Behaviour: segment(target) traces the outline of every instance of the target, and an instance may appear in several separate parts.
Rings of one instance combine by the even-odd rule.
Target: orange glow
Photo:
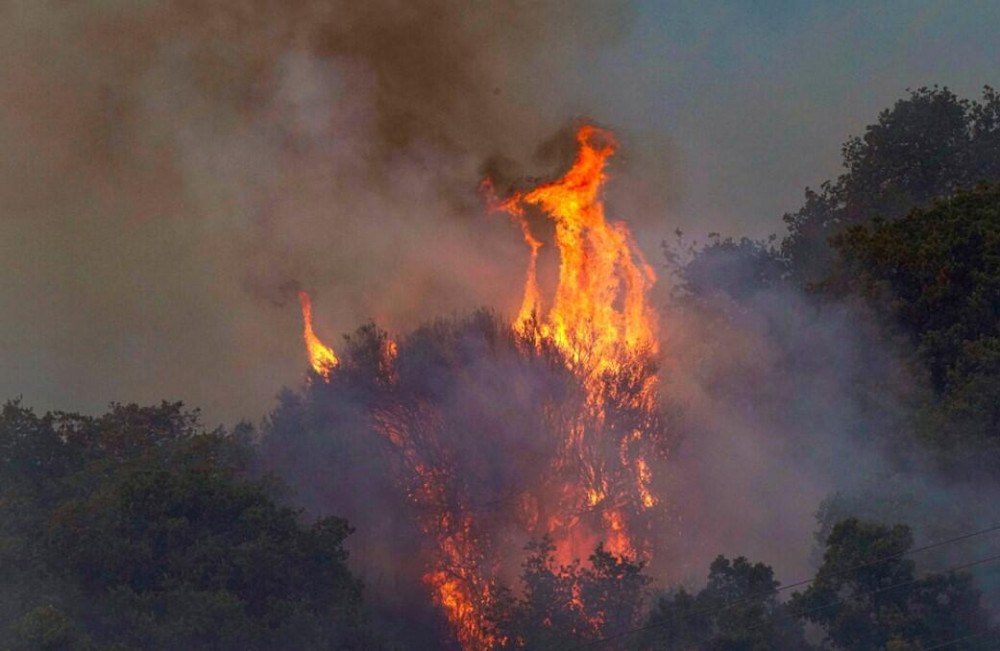
[[[624,222],[607,222],[599,191],[606,178],[605,166],[616,147],[612,133],[585,125],[577,133],[579,153],[571,169],[561,179],[540,186],[525,194],[518,193],[494,206],[517,218],[531,253],[523,303],[518,316],[518,326],[524,329],[533,315],[539,320],[538,337],[552,339],[573,363],[589,365],[598,372],[620,366],[623,354],[639,351],[655,352],[657,347],[653,317],[645,296],[655,280],[655,274],[634,244]],[[541,301],[536,275],[537,260],[541,242],[533,236],[524,217],[524,205],[537,205],[555,224],[555,238],[560,256],[559,278],[552,307],[545,319],[541,319]]]
[[[495,638],[488,617],[502,572],[520,550],[496,534],[500,526],[517,529],[524,539],[551,538],[555,562],[564,566],[589,557],[601,542],[610,553],[646,560],[651,549],[647,511],[658,504],[649,457],[659,453],[655,365],[650,362],[657,355],[656,321],[646,296],[656,279],[623,222],[607,221],[600,193],[607,163],[617,147],[611,133],[587,125],[577,132],[578,154],[571,168],[559,180],[498,200],[488,179],[483,184],[490,208],[508,213],[518,226],[529,252],[522,302],[512,327],[516,349],[527,357],[552,361],[573,386],[568,395],[545,402],[541,432],[555,438],[543,471],[515,488],[507,500],[509,511],[465,499],[459,462],[453,462],[445,436],[449,416],[430,400],[393,398],[392,390],[405,383],[396,374],[406,368],[394,341],[383,338],[377,361],[377,378],[388,394],[371,410],[371,421],[402,469],[399,485],[414,508],[414,521],[430,543],[422,578],[436,604],[447,617],[461,647],[467,650],[488,649],[504,642]],[[306,345],[313,370],[328,381],[340,362],[333,351],[313,333],[310,296],[300,291]],[[551,252],[560,256],[556,287],[542,289],[538,276],[538,258]],[[554,223],[554,246],[547,247],[531,226],[536,215]],[[605,624],[599,612],[587,620],[594,634]],[[576,593],[571,604],[582,612],[588,607]],[[353,358],[347,357],[344,368],[353,368]]]
[[[399,451],[414,480],[409,490],[409,499],[419,506],[423,517],[418,518],[418,525],[436,542],[437,556],[434,569],[423,576],[423,581],[430,587],[434,601],[445,612],[463,649],[490,649],[498,642],[486,629],[484,613],[490,604],[495,568],[485,564],[482,551],[472,532],[474,522],[471,516],[449,502],[446,493],[446,473],[439,468],[430,467],[420,460],[420,451],[413,438],[414,432],[433,431],[438,424],[433,413],[395,409],[375,413],[375,421],[379,429]],[[395,354],[396,347],[392,344],[387,354]]]
[[[529,246],[530,254],[528,268],[526,275],[524,295],[517,319],[518,327],[523,329],[524,325],[532,321],[541,311],[541,297],[537,279],[537,262],[540,249],[543,243],[533,235],[522,208],[518,203],[519,194],[505,201],[497,200],[491,180],[487,178],[481,183],[481,188],[486,195],[490,209],[494,211],[505,211],[515,218],[521,230],[525,243]]]
[[[321,342],[314,332],[312,322],[312,306],[309,294],[304,291],[298,291],[298,297],[301,305],[304,328],[303,336],[312,368],[317,374],[328,380],[331,370],[338,366],[339,361],[332,349]]]
[[[656,276],[633,242],[625,223],[607,221],[599,190],[607,178],[605,168],[617,145],[612,133],[587,125],[577,131],[578,154],[571,168],[561,178],[502,200],[495,198],[489,181],[484,183],[492,209],[505,211],[517,220],[530,254],[522,304],[514,327],[540,348],[550,343],[562,351],[571,369],[582,378],[588,392],[588,411],[566,429],[562,456],[555,464],[578,467],[579,486],[564,486],[565,503],[572,505],[580,495],[584,507],[600,513],[602,532],[586,531],[578,519],[550,518],[548,532],[560,547],[557,557],[576,552],[596,539],[603,539],[612,553],[636,555],[627,519],[617,505],[632,502],[640,509],[651,509],[658,501],[651,491],[652,471],[646,459],[636,451],[643,435],[638,429],[620,440],[619,462],[634,475],[632,497],[611,488],[608,476],[619,472],[600,461],[592,443],[586,442],[586,422],[599,426],[605,422],[607,401],[626,396],[634,408],[651,412],[655,407],[655,376],[649,377],[635,396],[616,394],[614,374],[629,371],[629,366],[657,352],[656,320],[646,298]],[[528,206],[536,207],[555,224],[555,243],[559,253],[559,274],[550,311],[544,315],[536,269],[542,243],[531,231],[525,212]]]
[[[616,555],[634,557],[636,554],[630,539],[628,535],[622,513],[616,509],[612,509],[604,512],[604,521],[606,533],[606,547],[608,551]]]
[[[641,457],[636,459],[638,491],[644,507],[648,509],[656,505],[657,499],[650,490],[650,483],[652,479],[652,473],[645,459]]]

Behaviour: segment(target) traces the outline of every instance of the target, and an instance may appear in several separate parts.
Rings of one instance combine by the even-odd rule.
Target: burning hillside
[[[322,405],[316,417],[330,419],[332,428],[359,429],[358,435],[376,437],[371,449],[379,474],[418,530],[421,577],[464,649],[480,649],[518,641],[498,639],[486,620],[497,591],[507,586],[529,540],[551,539],[555,559],[563,565],[588,556],[601,543],[615,556],[648,561],[666,512],[654,473],[655,461],[668,453],[672,441],[658,406],[656,320],[646,297],[655,275],[637,250],[624,223],[607,221],[600,195],[606,163],[616,147],[612,134],[586,125],[577,133],[578,155],[570,170],[557,180],[505,198],[496,198],[487,180],[490,208],[507,212],[519,223],[530,252],[522,308],[513,324],[481,312],[464,321],[431,324],[395,341],[372,325],[349,338],[342,358],[313,334],[310,297],[301,292],[305,340],[315,375],[308,391]],[[548,307],[535,269],[545,245],[529,224],[528,213],[535,210],[553,223],[559,262],[558,281]],[[588,612],[584,621],[598,633],[606,620],[602,612]],[[581,613],[588,604],[574,600]]]

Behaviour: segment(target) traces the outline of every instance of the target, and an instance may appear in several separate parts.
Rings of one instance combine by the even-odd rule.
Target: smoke
[[[325,383],[317,376],[302,392],[286,394],[264,428],[261,451],[265,466],[290,482],[296,501],[314,514],[339,513],[358,527],[349,545],[378,611],[419,612],[430,594],[444,612],[453,600],[464,606],[448,612],[467,634],[462,643],[475,642],[491,601],[484,596],[499,585],[517,589],[527,544],[549,534],[557,545],[556,558],[563,564],[590,556],[600,542],[617,554],[656,551],[657,557],[670,549],[676,533],[671,521],[672,508],[653,508],[655,497],[646,504],[639,483],[661,496],[655,474],[648,477],[636,469],[636,458],[654,465],[677,444],[667,415],[644,401],[655,366],[622,357],[623,369],[587,375],[569,367],[566,355],[550,342],[536,347],[534,337],[517,333],[509,323],[485,311],[464,318],[431,322],[394,342],[371,325],[357,331],[342,350],[342,362]],[[426,617],[425,626],[433,627],[434,617]]]
[[[914,408],[924,389],[908,364],[905,351],[861,305],[827,302],[787,284],[747,284],[754,271],[735,253],[702,270],[698,293],[677,296],[661,313],[662,341],[657,426],[642,433],[664,456],[647,451],[657,503],[651,511],[626,507],[629,534],[652,554],[647,569],[659,588],[679,583],[700,586],[715,555],[742,556],[771,565],[785,584],[812,576],[827,533],[836,521],[849,515],[912,526],[918,543],[938,541],[996,524],[996,484],[977,478],[957,482],[938,473],[910,432]],[[385,336],[369,326],[354,335],[343,350],[345,361],[328,385],[317,379],[298,393],[287,393],[265,428],[262,451],[267,467],[290,481],[297,502],[315,514],[343,514],[359,528],[351,542],[352,554],[385,629],[405,636],[410,627],[438,643],[448,636],[439,612],[420,610],[429,589],[425,579],[441,559],[440,539],[464,540],[455,524],[470,516],[474,552],[465,555],[475,577],[496,575],[503,584],[516,588],[525,543],[544,534],[547,516],[577,522],[577,535],[561,540],[560,561],[586,557],[601,538],[611,535],[599,511],[559,503],[559,486],[570,485],[584,463],[553,463],[585,407],[585,394],[563,361],[520,349],[509,324],[481,312],[467,319],[431,322],[399,339],[398,356],[387,365]],[[615,486],[634,484],[634,476],[614,477],[622,427],[607,421],[592,432],[596,464]],[[988,538],[941,548],[915,559],[922,569],[935,570],[964,562],[990,549]],[[429,499],[414,465],[431,468],[441,490]],[[555,476],[553,468],[570,469],[566,477]],[[724,290],[738,287],[739,298]]]
[[[817,506],[830,492],[851,487],[888,466],[883,446],[904,420],[908,380],[898,361],[878,343],[863,315],[844,306],[822,308],[793,288],[771,288],[738,303],[723,293],[706,300],[681,301],[668,319],[665,391],[684,405],[685,441],[675,460],[673,493],[681,503],[687,551],[680,555],[681,571],[699,579],[715,554],[744,555],[768,563],[784,578],[808,576],[811,539]]]
[[[856,517],[912,527],[917,544],[936,542],[994,526],[999,518],[997,482],[975,471],[945,473],[917,437],[918,406],[930,398],[909,346],[859,302],[833,302],[788,283],[760,278],[760,265],[743,248],[722,248],[705,253],[696,271],[687,269],[689,294],[680,294],[664,314],[663,393],[684,407],[678,425],[683,440],[667,467],[680,533],[664,576],[697,586],[704,581],[707,566],[716,555],[743,556],[772,565],[784,584],[812,577],[831,527],[842,518]],[[986,537],[940,548],[913,559],[929,571],[966,562],[995,543],[995,537]],[[984,577],[980,586],[996,590],[996,578]]]
[[[92,410],[111,400],[149,402],[178,397],[205,408],[210,419],[255,418],[269,409],[277,386],[297,384],[305,367],[294,288],[314,294],[316,330],[330,342],[369,318],[393,332],[407,332],[423,320],[488,304],[509,315],[517,309],[527,253],[519,234],[502,216],[486,216],[477,187],[485,171],[507,180],[562,172],[566,124],[584,114],[616,129],[623,142],[608,193],[614,216],[627,217],[639,242],[662,238],[665,209],[676,193],[669,136],[659,129],[633,127],[618,120],[662,105],[651,101],[630,106],[628,92],[595,102],[609,80],[586,78],[597,52],[618,47],[634,26],[634,9],[621,3],[257,0],[54,3],[16,0],[0,4],[0,256],[5,272],[0,301],[1,394],[22,395],[38,407]],[[886,451],[904,437],[912,394],[920,388],[866,315],[848,306],[818,308],[808,296],[789,288],[771,288],[739,303],[725,296],[663,304],[662,389],[681,441],[655,469],[671,520],[662,533],[669,541],[658,579],[701,579],[711,555],[741,554],[773,564],[784,578],[807,575],[816,508],[828,494],[891,479],[919,504],[941,504],[968,493],[935,480],[917,463]],[[367,567],[389,567],[378,554],[398,554],[416,535],[393,487],[364,464],[332,468],[325,460],[375,458],[379,440],[357,436],[307,442],[304,457],[280,460],[281,448],[270,450],[313,511],[338,510],[360,527],[355,550]],[[540,444],[514,415],[534,413],[530,392],[491,416],[496,440],[525,450]],[[475,449],[482,435],[456,430],[454,443],[497,474],[490,500],[521,480]],[[488,408],[486,383],[451,386],[447,408],[471,422],[454,404]],[[366,428],[341,412],[313,415],[353,433]],[[471,367],[479,379],[512,372],[482,359]],[[551,379],[535,367],[521,385]],[[322,433],[313,423],[289,423],[287,428]],[[946,512],[928,507],[907,518]],[[749,133],[740,119],[728,129]]]
[[[612,46],[627,33],[632,14],[628,7],[556,3],[352,2],[218,0],[136,3],[107,1],[83,3],[4,3],[0,108],[0,197],[5,211],[0,244],[9,284],[0,297],[6,315],[0,338],[10,356],[0,389],[47,407],[94,409],[108,401],[182,397],[205,408],[210,418],[229,420],[263,414],[277,386],[295,381],[302,369],[292,288],[295,282],[316,294],[317,324],[330,338],[371,317],[390,329],[410,327],[428,315],[470,309],[485,303],[512,308],[518,298],[509,278],[519,273],[523,254],[518,235],[502,218],[487,218],[477,189],[486,160],[499,157],[532,165],[536,146],[580,111],[573,75],[560,78],[594,50]],[[551,161],[542,162],[539,173],[552,173]]]

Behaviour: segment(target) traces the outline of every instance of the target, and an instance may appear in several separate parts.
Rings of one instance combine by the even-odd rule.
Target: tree
[[[343,542],[351,530],[345,521],[330,517],[304,527],[297,512],[274,503],[272,483],[248,479],[244,473],[251,452],[237,436],[199,430],[196,413],[186,412],[178,402],[149,407],[115,405],[101,418],[59,413],[40,417],[16,403],[8,403],[0,416],[0,518],[3,535],[0,556],[4,601],[0,610],[0,646],[14,648],[154,648],[175,649],[370,648],[377,642],[365,631],[360,582],[348,572]]]
[[[558,566],[554,557],[555,546],[549,538],[529,543],[526,550],[530,553],[524,563],[521,578],[524,595],[516,599],[507,588],[497,587],[488,619],[498,648],[546,649],[571,647],[581,643],[594,641],[632,629],[641,621],[650,580],[643,572],[643,564],[612,554],[599,545],[589,559],[589,566],[581,567],[579,562]],[[606,645],[602,648],[619,648]]]
[[[804,638],[801,625],[778,598],[778,586],[772,568],[762,563],[751,564],[744,556],[731,560],[721,555],[711,564],[707,586],[694,595],[681,588],[660,597],[648,617],[638,644],[639,649],[695,649],[707,651],[761,651],[773,649],[792,650],[809,648]]]
[[[851,518],[836,524],[828,540],[823,563],[810,587],[803,593],[793,595],[791,607],[804,618],[821,626],[825,632],[827,641],[842,649],[917,649],[972,635],[990,633],[990,619],[980,603],[980,594],[973,586],[971,575],[962,573],[940,573],[917,577],[913,560],[904,556],[914,543],[909,528],[900,524],[892,527]],[[953,648],[977,648],[974,640]]]
[[[774,244],[775,236],[767,240],[754,240],[745,237],[738,239],[711,234],[709,242],[700,248],[693,243],[685,248],[679,232],[676,247],[664,241],[663,249],[668,265],[679,281],[679,287],[686,295],[708,299],[719,294],[738,302],[751,298],[759,292],[776,287],[784,281],[788,274],[788,262]]]
[[[995,446],[1000,438],[1000,232],[1000,185],[983,185],[936,202],[926,209],[916,209],[896,221],[853,226],[833,241],[839,260],[823,287],[828,293],[844,296],[855,293],[865,297],[891,323],[910,339],[940,403],[929,405],[931,419],[925,431],[943,448],[952,443],[946,437],[957,432],[967,438],[990,439]]]
[[[849,139],[842,148],[845,172],[835,180],[823,183],[818,192],[807,188],[803,208],[784,217],[790,231],[782,245],[782,252],[792,261],[792,271],[798,279],[811,282],[824,278],[833,259],[826,242],[849,226],[869,223],[876,218],[891,220],[938,197],[949,196],[961,188],[981,181],[1000,179],[1000,94],[987,86],[980,101],[961,100],[947,88],[918,88],[878,116],[877,122],[867,127],[863,136]]]

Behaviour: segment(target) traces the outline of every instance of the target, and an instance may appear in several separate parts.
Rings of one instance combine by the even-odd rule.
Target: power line
[[[849,599],[853,599],[880,594],[892,590],[913,585],[925,579],[930,574],[926,575],[888,586],[856,594],[846,598],[839,598],[829,603],[797,612],[789,613],[794,619],[827,609],[841,604]],[[1000,554],[972,561],[971,562],[946,568],[940,572],[953,572],[1000,560]],[[579,646],[571,647],[571,651],[577,649],[584,648],[616,639],[615,637],[598,640]],[[660,623],[625,632],[616,637],[622,637],[625,635],[661,627]],[[764,623],[748,627],[743,630],[751,631],[760,628]],[[957,642],[954,640],[949,643]],[[703,641],[707,641],[706,637]]]
[[[1000,524],[952,538],[927,544],[922,546],[910,549],[904,552],[877,558],[867,562],[833,572],[828,576],[838,576],[849,573],[885,562],[902,558],[907,556],[969,539],[990,533],[1000,531]],[[778,587],[775,592],[780,592],[812,583],[816,579],[814,577]]]
[[[920,577],[916,577],[909,580],[888,586],[851,595],[849,599],[854,599],[868,596],[872,596],[898,588],[916,584],[930,576],[930,572]],[[995,561],[1000,560],[1000,554],[998,554],[967,563],[946,568],[939,572],[944,573],[967,569]],[[830,603],[800,611],[795,613],[791,613],[793,617],[799,617],[823,610],[844,603],[848,598],[838,598]]]
[[[987,628],[981,631],[956,638],[928,647],[924,647],[922,651],[934,651],[952,646],[962,642],[981,637],[985,635],[995,633],[994,629]]]
[[[860,564],[833,572],[828,576],[839,576],[882,563],[943,546],[966,540],[993,532],[1000,531],[1000,524],[978,530],[948,539],[934,542],[899,553],[882,557]],[[632,634],[664,626],[669,623],[655,624],[627,630],[573,647],[569,647],[567,651],[572,651],[592,647],[622,638]],[[685,617],[700,615],[708,615],[724,611],[748,601],[756,600],[770,595],[749,595],[720,606],[689,613]],[[781,592],[812,583],[816,579],[814,577],[778,587],[774,592]]]

